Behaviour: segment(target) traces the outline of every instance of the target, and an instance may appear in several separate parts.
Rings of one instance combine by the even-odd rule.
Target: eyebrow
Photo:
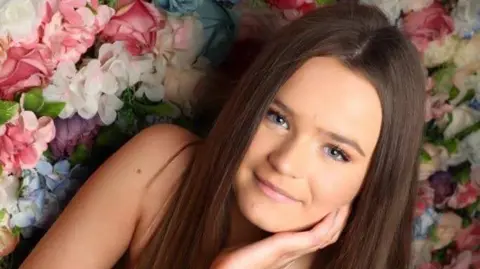
[[[365,158],[365,153],[356,141],[334,132],[324,130],[324,129],[319,128],[319,131],[327,135],[332,139],[342,144],[344,144],[348,145],[354,149],[361,155]],[[287,112],[288,113],[294,115],[295,113],[285,104],[276,98],[273,102],[276,105]]]

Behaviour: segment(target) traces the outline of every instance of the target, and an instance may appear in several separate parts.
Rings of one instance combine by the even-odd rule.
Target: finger
[[[349,215],[350,210],[350,206],[344,206],[338,210],[333,224],[330,230],[326,236],[327,239],[324,242],[321,246],[321,248],[323,248],[327,246],[336,242],[337,241],[345,226]]]

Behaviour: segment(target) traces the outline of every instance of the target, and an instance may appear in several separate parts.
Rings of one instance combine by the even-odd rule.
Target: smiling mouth
[[[271,183],[265,180],[264,180],[255,174],[255,181],[257,185],[264,194],[268,197],[277,202],[286,203],[292,203],[297,202],[299,201],[289,195],[284,191],[280,189]]]

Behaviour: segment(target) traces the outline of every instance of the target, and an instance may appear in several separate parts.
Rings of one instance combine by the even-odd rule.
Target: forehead
[[[289,107],[302,124],[311,124],[328,131],[335,132],[344,136],[355,139],[366,148],[373,148],[377,141],[381,125],[381,105],[377,92],[371,83],[359,74],[345,67],[339,60],[329,57],[317,57],[309,60],[296,71],[279,90],[277,98]],[[369,146],[373,143],[373,147]]]

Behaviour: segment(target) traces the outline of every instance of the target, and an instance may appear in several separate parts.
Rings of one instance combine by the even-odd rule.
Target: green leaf
[[[15,226],[12,230],[12,234],[16,237],[20,236],[21,232],[21,228],[17,226]]]
[[[470,179],[470,174],[471,170],[469,166],[466,166],[464,167],[453,175],[453,176],[459,184],[463,184],[461,185],[467,184]]]
[[[0,175],[4,174],[3,173],[3,167],[0,163]]]
[[[73,165],[80,164],[84,162],[89,157],[90,153],[89,149],[84,145],[83,144],[79,144],[75,149],[75,150],[70,157],[69,160]]]
[[[2,125],[4,124],[13,118],[18,112],[19,108],[19,104],[15,102],[9,101],[4,101],[0,100],[0,125]]]
[[[431,156],[423,149],[422,149],[420,153],[420,157],[422,162],[428,162],[432,160]]]
[[[61,102],[47,102],[49,103],[44,103],[44,104],[40,111],[38,111],[38,114],[41,116],[47,116],[52,118],[56,118],[61,113],[64,108],[66,104],[67,103]]]
[[[450,140],[445,140],[440,142],[440,144],[444,146],[450,154],[455,153],[457,152],[458,142],[458,140],[454,139],[448,139]]]
[[[316,2],[318,6],[328,5],[336,3],[336,0],[315,0],[315,2]]]
[[[0,222],[3,221],[4,218],[6,214],[7,214],[6,209],[2,209],[1,211],[0,209]]]
[[[110,7],[115,8],[117,5],[117,1],[119,0],[100,0],[100,2],[99,0],[100,4],[104,5],[108,5]]]
[[[455,135],[455,138],[459,140],[463,140],[466,137],[472,133],[473,133],[480,130],[480,121],[466,128],[460,132]]]
[[[469,216],[472,216],[478,209],[479,204],[480,206],[480,198],[478,198],[476,202],[475,202],[469,206],[467,208],[467,212]]]
[[[114,125],[110,125],[103,128],[102,128],[97,136],[96,141],[96,145],[102,147],[102,146],[107,147],[117,147],[123,144],[128,138],[128,136],[121,131],[118,126]]]
[[[461,100],[458,104],[461,104],[472,99],[476,94],[475,90],[473,89],[469,89],[471,90],[468,90],[464,97]]]
[[[24,98],[23,107],[26,110],[32,111],[36,113],[40,111],[42,108],[44,104],[44,99],[40,91],[40,94],[37,89],[35,89],[23,94]]]
[[[135,102],[133,106],[135,110],[139,111],[139,112],[144,114],[147,115],[168,116],[175,112],[174,108],[170,104],[162,102],[162,103],[154,105],[148,105],[142,104],[138,102]]]
[[[449,93],[449,99],[447,100],[452,100],[456,98],[460,92],[460,90],[454,86],[455,87],[452,87]]]

